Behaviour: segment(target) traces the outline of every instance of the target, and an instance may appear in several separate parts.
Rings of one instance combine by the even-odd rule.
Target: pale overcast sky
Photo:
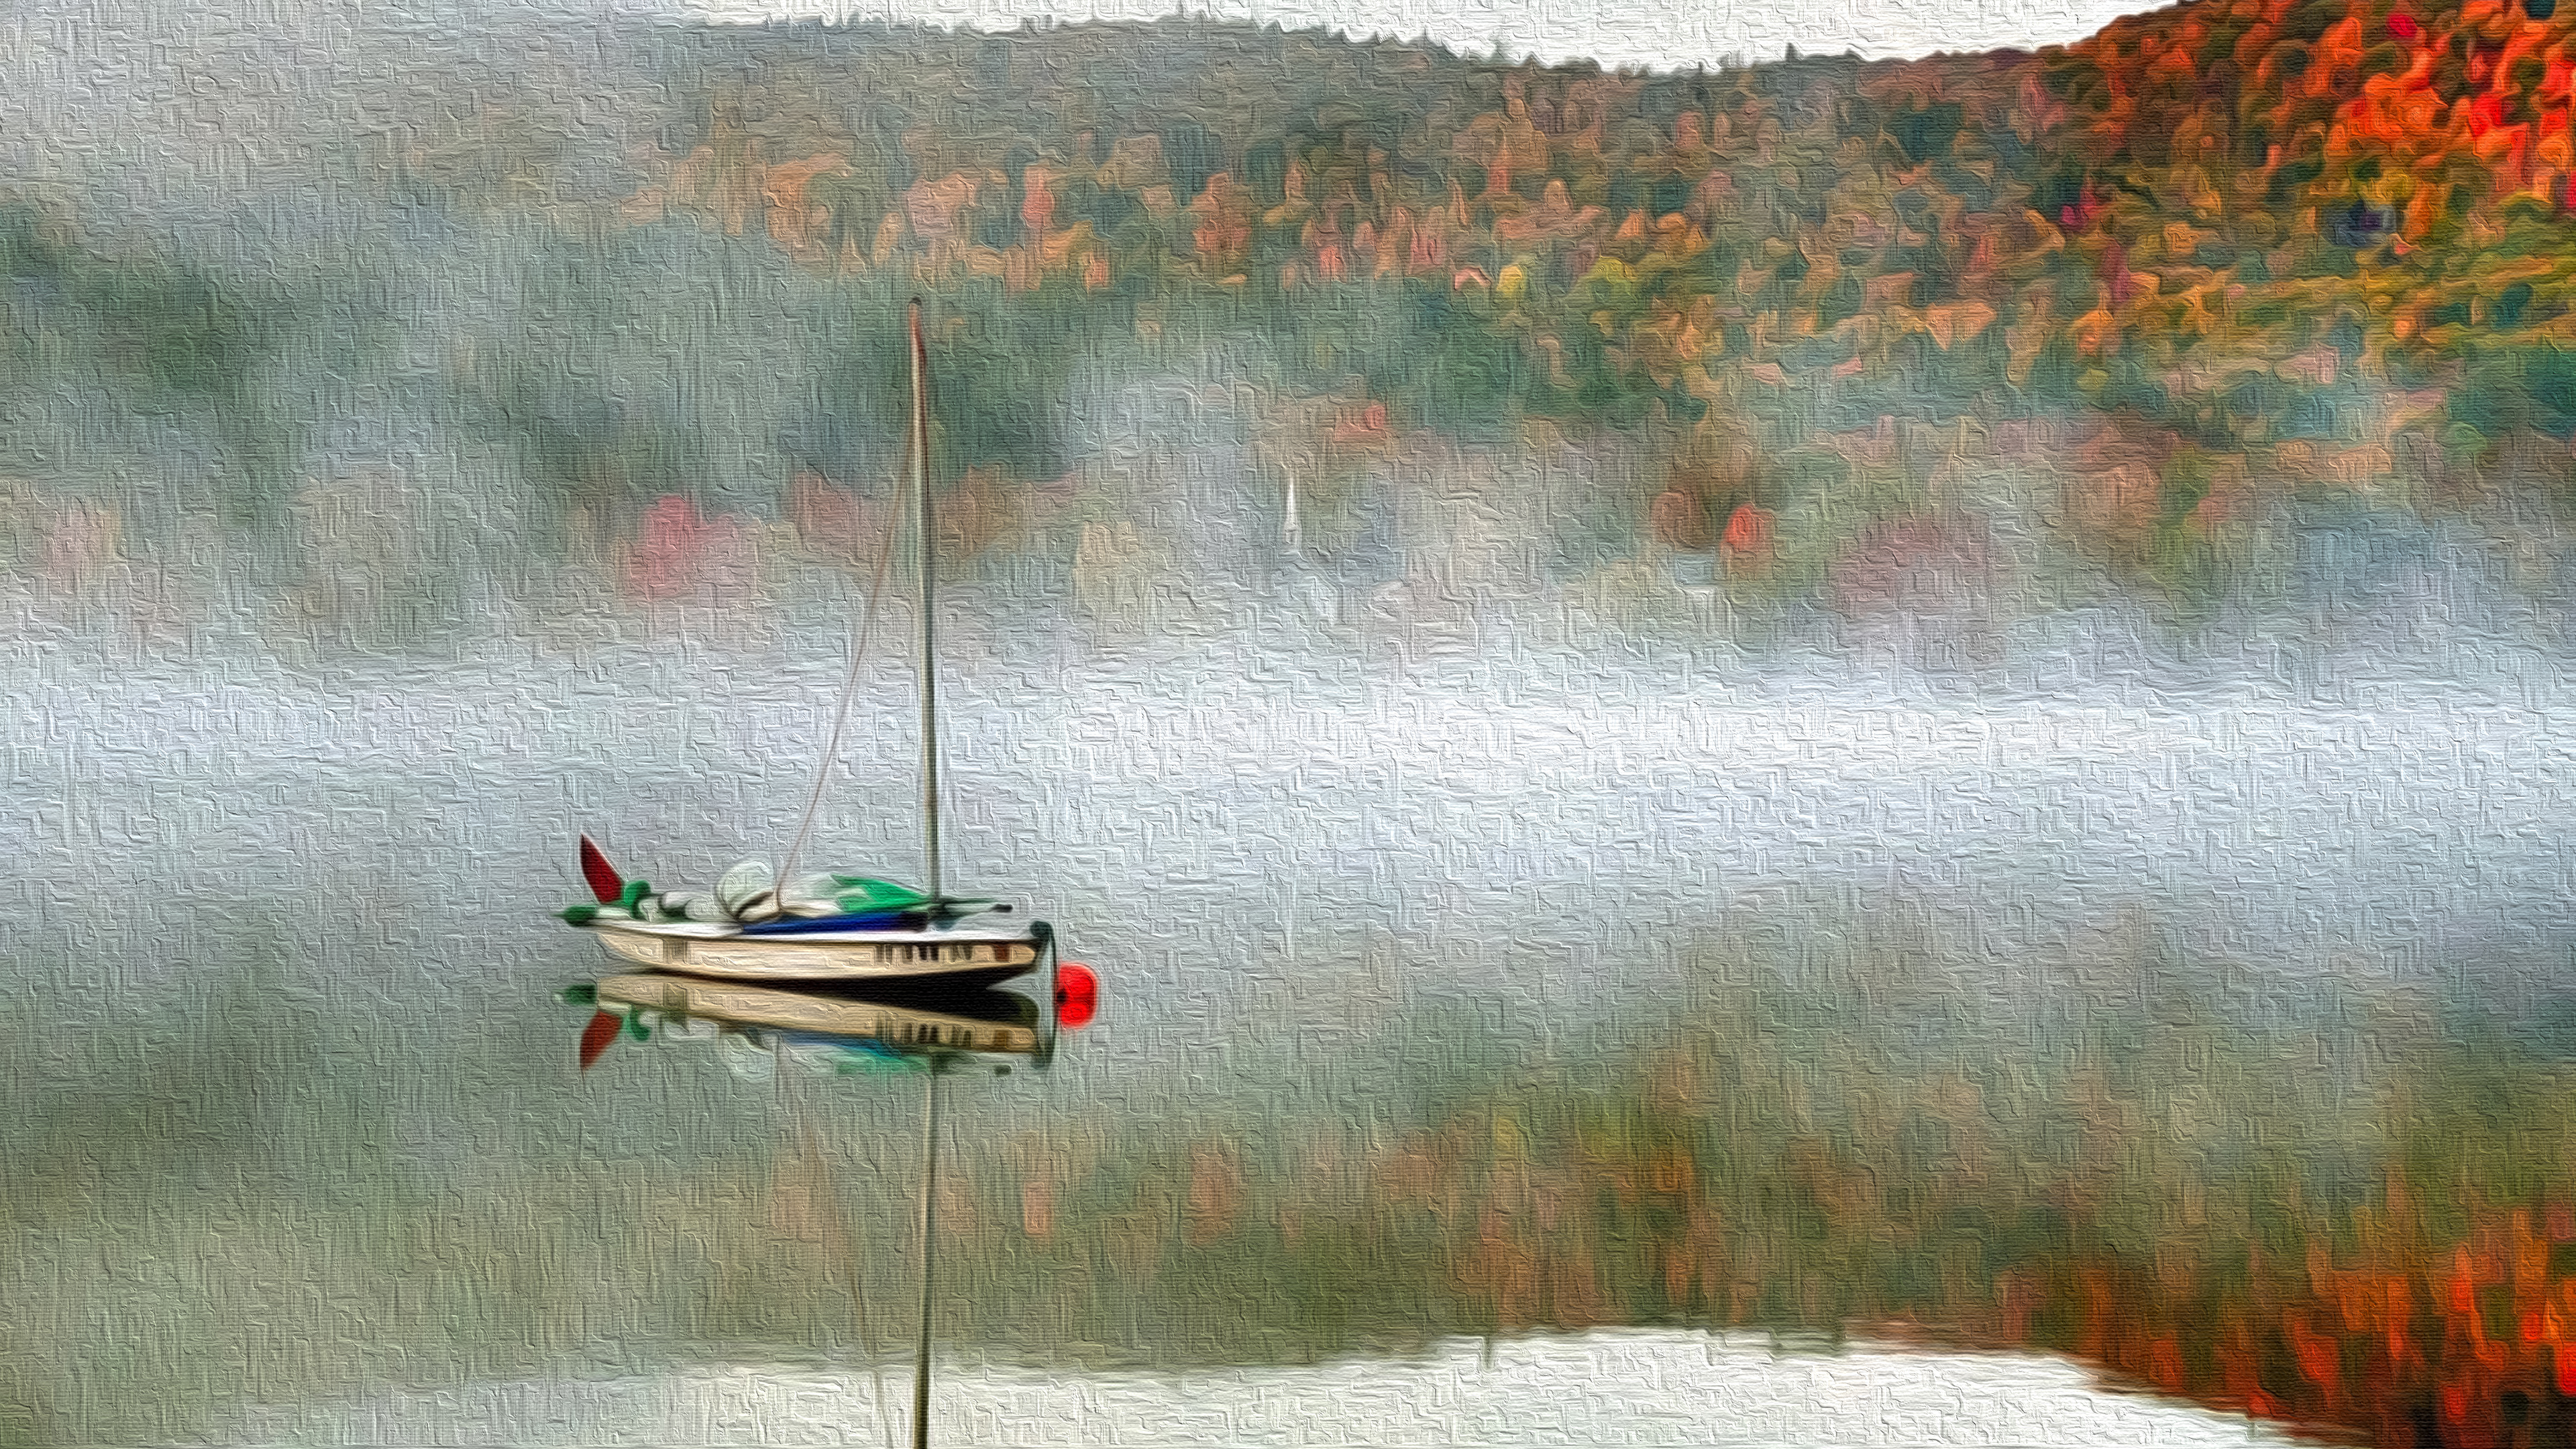
[[[1872,58],[2070,42],[2121,16],[2158,6],[2134,0],[1773,0],[1530,0],[680,0],[694,15],[741,22],[771,17],[857,18],[972,25],[988,31],[1015,29],[1024,21],[1142,20],[1185,11],[1223,18],[1342,30],[1358,39],[1380,33],[1408,39],[1424,36],[1463,51],[1490,53],[1498,43],[1514,58],[1532,54],[1546,62],[1590,56],[1606,65],[1671,69],[1717,63],[1732,54],[1752,59],[1773,59],[1792,43],[1803,52],[1834,54],[1848,49]]]

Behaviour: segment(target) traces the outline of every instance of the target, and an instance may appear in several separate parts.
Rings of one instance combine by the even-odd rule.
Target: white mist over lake
[[[1382,927],[1405,939],[1485,946],[1430,970],[1467,986],[1523,945],[1588,958],[1594,983],[1652,964],[1721,911],[1837,891],[1917,896],[1977,917],[1994,960],[2062,945],[2086,921],[2128,909],[2169,914],[2193,947],[2286,977],[2340,968],[2414,976],[2463,947],[2545,948],[2568,928],[2576,716],[2563,685],[2500,693],[2419,680],[2370,685],[2331,705],[2252,685],[2182,697],[2107,686],[2009,700],[1865,695],[1831,681],[1539,677],[1496,690],[1207,656],[1140,671],[1073,663],[1041,677],[993,668],[948,691],[952,874],[962,881],[1022,894],[1096,937],[1113,919],[1150,960],[1202,960],[1213,942]],[[831,669],[680,648],[408,672],[367,665],[299,672],[247,663],[68,668],[21,653],[11,691],[44,730],[14,745],[5,836],[27,882],[78,876],[139,886],[223,846],[227,887],[256,894],[380,871],[432,884],[494,948],[548,931],[544,912],[579,893],[569,844],[588,830],[630,871],[678,886],[780,845],[802,801],[835,681]],[[911,702],[900,670],[863,693],[818,837],[832,861],[901,875],[917,867]],[[1206,968],[1174,965],[1173,989],[1203,985]]]
[[[1618,1068],[1619,1032],[1643,1042],[1714,977],[1834,986],[1909,1013],[1928,979],[1980,1051],[2009,1060],[2106,999],[2152,1007],[2135,979],[2143,948],[2190,969],[2180,984],[2215,1014],[2316,1013],[2400,987],[2507,1011],[2565,1007],[2576,924],[2576,699],[2545,634],[2451,632],[2412,654],[2367,631],[2410,616],[2383,609],[2343,634],[2292,635],[2279,669],[2144,647],[2100,617],[2042,616],[1979,677],[1814,650],[1514,642],[1515,616],[1478,617],[1457,647],[1392,658],[1360,629],[1287,624],[1262,604],[1203,634],[1134,636],[960,589],[945,706],[951,879],[1040,913],[1103,979],[1103,1013],[1046,1078],[956,1094],[960,1169],[1006,1174],[1009,1133],[1092,1135],[1123,1150],[1177,1122],[1291,1140],[1298,1123],[1391,1132],[1415,1077],[1469,1057],[1434,1021],[1473,1022],[1480,1052]],[[124,1079],[71,1061],[151,1064],[154,1041],[191,1049],[190,994],[256,967],[256,1003],[319,1025],[218,1081],[252,1110],[274,1051],[311,1050],[328,1092],[378,1104],[334,1149],[436,1199],[560,1214],[563,1172],[677,1177],[758,1147],[769,1092],[628,1048],[583,1078],[569,1064],[579,1017],[548,998],[611,963],[552,913],[583,896],[572,847],[589,832],[630,876],[687,888],[784,843],[827,724],[844,621],[666,619],[663,631],[466,639],[443,661],[323,654],[238,638],[150,655],[32,629],[0,652],[0,679],[31,722],[1,753],[0,843],[23,986],[56,1099]],[[1806,1359],[1655,1334],[1531,1340],[1401,1362],[1068,1379],[1012,1367],[960,1368],[942,1418],[987,1443],[2212,1443],[2245,1437],[2241,1421],[2097,1392],[2071,1364],[1874,1350]],[[237,1442],[870,1442],[863,1374],[722,1367],[602,1385],[457,1369],[520,1331],[505,1326],[423,1379],[485,1381],[444,1395],[343,1396],[244,1425]],[[902,879],[918,873],[912,674],[884,655],[863,687],[811,859]],[[25,1261],[101,1295],[184,1364],[201,1331],[126,1279],[125,1243],[48,1243]],[[849,1083],[833,1097],[853,1150],[912,1127],[913,1098]],[[337,1303],[350,1265],[298,1257],[293,1223],[277,1226],[278,1302]],[[266,1169],[314,1197],[340,1190],[332,1158]],[[239,1171],[226,1147],[155,1178],[222,1181]],[[1833,1024],[1785,1048],[1828,1061]],[[615,1243],[602,1240],[580,1270],[614,1277]],[[1916,972],[1894,996],[1871,971]]]

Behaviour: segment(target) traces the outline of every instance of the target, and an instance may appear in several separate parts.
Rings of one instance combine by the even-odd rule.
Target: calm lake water
[[[1035,1129],[1113,1162],[1182,1130],[1259,1139],[1316,1121],[1391,1131],[1409,1090],[1472,1054],[1580,1063],[1667,1017],[1705,974],[1752,951],[1787,980],[1865,975],[1864,936],[1928,962],[1997,1041],[2118,987],[2115,944],[2148,938],[2193,956],[2233,1012],[2291,1014],[2328,1007],[2338,986],[2553,1000],[2576,923],[2576,701],[2552,652],[2490,650],[2472,680],[2355,657],[2291,681],[2232,666],[2187,679],[2041,640],[2042,687],[1980,689],[1827,661],[1487,656],[1453,668],[1391,670],[1311,642],[1003,651],[966,631],[949,708],[951,882],[1015,897],[1103,977],[1104,1013],[1049,1076],[955,1093],[961,1163]],[[273,1442],[869,1442],[865,1385],[818,1370],[771,1373],[655,1349],[603,1383],[552,1378],[546,1365],[634,1330],[620,1265],[615,1210],[648,1220],[658,1184],[758,1177],[783,1125],[766,1089],[655,1053],[622,1051],[585,1079],[570,1067],[579,1018],[549,998],[606,960],[550,914],[582,896],[572,846],[587,830],[630,875],[687,887],[779,846],[803,797],[835,673],[821,632],[795,642],[511,647],[465,662],[284,664],[242,652],[144,660],[28,643],[0,661],[24,729],[6,742],[0,825],[23,1109],[9,1144],[36,1187],[18,1203],[0,1290],[21,1306],[0,1347],[29,1437],[126,1442],[205,1433]],[[2234,1442],[2241,1422],[2092,1391],[2076,1368],[2040,1360],[1866,1353],[1791,1359],[1687,1336],[1618,1334],[1436,1349],[1427,1360],[1232,1372],[1146,1360],[1130,1378],[973,1368],[943,1382],[944,1417],[976,1443]],[[910,679],[889,668],[863,698],[813,863],[914,876]],[[835,1084],[834,1150],[909,1163],[917,1093],[860,1079]],[[978,1323],[978,1342],[1048,1354],[1044,1328]],[[311,1400],[339,1407],[238,1420],[235,1405]],[[889,1249],[873,1287],[894,1303],[910,1260]],[[871,1187],[896,1223],[910,1168]]]

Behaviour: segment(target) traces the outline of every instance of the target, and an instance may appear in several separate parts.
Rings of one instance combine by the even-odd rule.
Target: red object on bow
[[[614,904],[620,899],[623,883],[619,874],[607,861],[596,845],[585,835],[580,840],[580,865],[586,882],[601,904]]]

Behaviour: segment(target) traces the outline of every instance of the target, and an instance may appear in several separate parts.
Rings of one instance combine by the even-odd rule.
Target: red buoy
[[[1088,966],[1076,962],[1059,963],[1056,974],[1055,1001],[1058,1027],[1070,1030],[1088,1026],[1097,1012],[1098,979]]]

